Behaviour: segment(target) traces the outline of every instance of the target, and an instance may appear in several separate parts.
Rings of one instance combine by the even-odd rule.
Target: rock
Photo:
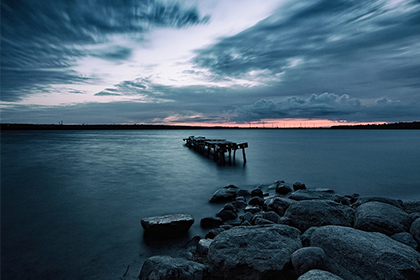
[[[245,201],[241,200],[234,200],[236,201],[232,201],[231,203],[236,209],[240,209],[244,208],[248,205]]]
[[[355,203],[360,196],[359,194],[355,193],[351,195],[345,195],[346,198],[348,198],[351,204]]]
[[[293,192],[288,198],[299,201],[304,200],[334,200],[335,198],[334,192],[328,189],[303,189]]]
[[[220,228],[216,228],[211,230],[205,235],[205,239],[213,239],[220,233],[226,230],[225,228],[219,227]]]
[[[294,268],[298,275],[301,275],[313,269],[327,269],[326,261],[326,257],[325,253],[322,248],[316,247],[305,247],[307,248],[302,248],[295,251],[291,256],[291,261]]]
[[[237,197],[238,196],[248,197],[251,196],[250,192],[247,190],[240,189],[237,193]]]
[[[275,181],[273,184],[269,185],[268,189],[270,190],[275,189],[276,189],[276,187],[281,183],[279,181]]]
[[[244,221],[240,224],[243,226],[251,226],[251,223],[250,222],[245,220],[246,221]]]
[[[356,209],[355,221],[354,228],[362,230],[372,232],[380,232],[385,234],[389,236],[403,231],[408,231],[410,227],[411,221],[411,216],[402,210],[402,209],[389,204],[373,201],[375,202],[370,202],[364,203],[357,208]]]
[[[284,217],[290,219],[293,226],[297,228],[303,232],[312,226],[335,225],[352,226],[354,219],[354,211],[351,207],[342,205],[332,201],[326,200],[304,200],[291,204],[285,213]]]
[[[362,196],[359,196],[357,200],[354,204],[355,207],[357,207],[363,204],[370,202],[380,202],[388,204],[402,209],[402,202],[397,200],[383,197]]]
[[[162,237],[166,238],[175,237],[186,233],[195,221],[192,215],[186,214],[172,214],[168,215],[149,217],[141,219],[141,224],[144,229],[146,234],[151,237],[156,237],[160,238]]]
[[[300,276],[297,280],[344,280],[344,279],[338,276],[327,271],[317,269],[313,269]]]
[[[302,242],[303,247],[309,247],[310,245],[310,240],[312,233],[319,227],[311,227],[305,231],[300,237]]]
[[[293,185],[293,190],[296,191],[302,189],[306,189],[306,188],[305,184],[304,184],[300,182],[295,182]]]
[[[334,201],[343,205],[351,205],[351,202],[349,198],[348,197],[336,194],[335,197]]]
[[[210,202],[223,202],[232,201],[236,198],[238,190],[238,189],[236,186],[230,185],[229,186],[219,189],[215,192],[210,200]]]
[[[412,248],[401,243],[383,234],[375,232],[367,232],[348,227],[338,226],[324,226],[318,228],[312,233],[310,241],[311,246],[319,247],[323,249],[327,257],[329,271],[345,279],[352,279],[356,280],[365,279],[420,279],[420,254]]]
[[[281,184],[276,187],[276,192],[282,195],[285,195],[291,192],[292,192],[292,188],[289,186],[285,184]]]
[[[413,221],[417,219],[418,218],[420,218],[420,213],[411,213],[410,216],[412,220]]]
[[[405,201],[402,206],[405,211],[410,214],[413,213],[420,213],[420,201]]]
[[[299,231],[295,228],[283,225],[270,225],[264,226],[237,227],[219,234],[210,245],[208,256],[208,263],[210,275],[214,278],[233,279],[277,279],[275,278],[284,279],[283,272],[285,267],[289,262],[291,254],[302,246],[299,237]]]
[[[252,220],[253,216],[254,215],[249,212],[246,212],[244,215],[240,216],[241,220],[247,221],[250,222]]]
[[[214,228],[218,227],[223,224],[223,220],[220,218],[208,217],[204,217],[206,218],[202,218],[200,222],[200,226],[203,228]]]
[[[420,243],[420,218],[419,218],[415,220],[414,221],[411,225],[410,230],[409,230],[412,235],[419,245]]]
[[[213,240],[211,239],[200,239],[200,240],[197,245],[196,249],[197,253],[203,255],[207,255],[209,247]]]
[[[290,225],[288,226],[293,226],[293,224],[292,220],[286,217],[281,217],[280,222],[279,220],[279,224]]]
[[[199,280],[203,279],[205,271],[206,266],[202,264],[180,258],[173,258],[169,256],[154,256],[145,260],[143,265],[139,276],[139,280],[164,280],[169,279],[176,280],[174,279],[191,280]]]
[[[254,216],[253,220],[251,222],[252,225],[260,225],[275,224],[274,222],[263,218],[261,215],[256,215],[258,216]]]
[[[263,198],[263,191],[261,189],[257,188],[253,189],[251,192],[251,196],[254,197],[256,196],[259,197]]]
[[[262,218],[266,219],[267,220],[271,221],[278,224],[279,223],[280,223],[281,218],[278,214],[273,211],[268,211],[270,212],[265,212],[262,214]]]
[[[235,200],[235,201],[232,202],[232,205],[237,209],[245,208],[248,204],[246,203],[246,199],[242,196],[237,196]]]
[[[418,244],[411,234],[407,232],[399,232],[401,233],[397,233],[391,236],[390,237],[395,240],[400,242],[413,248],[413,249],[417,249],[418,245]]]
[[[259,206],[263,206],[264,204],[264,199],[258,196],[255,196],[253,197],[249,200],[248,205],[257,206],[255,205]]]
[[[285,212],[290,205],[296,201],[286,198],[278,197],[273,197],[275,198],[267,199],[265,203],[267,206],[267,210],[276,212],[278,215],[283,216]]]
[[[216,214],[216,217],[218,217],[222,219],[223,221],[232,220],[237,218],[237,211],[235,207],[232,204],[228,203]]]
[[[260,212],[261,210],[259,206],[254,206],[248,205],[244,210],[245,212],[256,213]]]

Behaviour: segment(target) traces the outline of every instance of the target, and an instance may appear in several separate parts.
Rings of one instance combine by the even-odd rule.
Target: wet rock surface
[[[338,226],[325,226],[316,229],[312,234],[310,240],[310,245],[322,248],[327,256],[328,270],[345,279],[420,279],[420,253],[416,251],[412,248],[397,241],[383,234],[376,232],[368,232],[348,227]]]
[[[363,204],[356,208],[355,224],[354,227],[365,231],[376,232],[380,232],[390,236],[396,233],[407,231],[409,230],[411,225],[412,219],[409,214],[405,212],[400,208],[383,202],[372,201]]]
[[[174,280],[178,279],[187,280],[194,280],[203,279],[206,267],[205,265],[195,262],[187,260],[180,258],[173,258],[169,256],[154,256],[149,258],[144,262],[141,272],[139,276],[139,280],[159,280],[170,279]]]
[[[282,277],[283,271],[286,265],[290,260],[290,256],[293,252],[301,247],[298,230],[289,226],[281,225],[269,225],[271,226],[253,227],[239,227],[220,233],[213,241],[210,246],[208,255],[209,271],[211,275],[225,279],[261,279],[270,275],[275,276]]]
[[[324,200],[308,200],[294,203],[288,208],[284,215],[284,216],[292,221],[292,225],[294,226],[303,232],[309,228],[314,226],[333,225],[337,225],[352,226],[354,219],[354,210],[350,207],[332,201]]]

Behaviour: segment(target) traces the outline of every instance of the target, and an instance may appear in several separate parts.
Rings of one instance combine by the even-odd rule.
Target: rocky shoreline
[[[388,198],[338,194],[329,189],[311,189],[299,182],[290,185],[281,180],[269,186],[246,190],[230,185],[216,191],[210,199],[210,203],[220,203],[222,207],[220,211],[200,220],[200,226],[209,230],[205,237],[195,236],[178,256],[154,256],[145,260],[138,279],[284,279],[289,280],[332,279],[420,279],[420,201],[405,202]],[[174,214],[157,217],[148,217],[141,220],[146,236],[165,239],[185,235],[194,222],[194,218],[187,214]]]

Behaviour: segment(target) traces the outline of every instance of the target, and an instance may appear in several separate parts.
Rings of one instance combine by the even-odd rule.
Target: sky
[[[25,0],[1,0],[1,70],[0,121],[4,123],[65,123],[96,124],[122,123],[257,126],[320,126],[328,124],[378,123],[420,120],[420,0],[414,0],[182,0],[61,0],[47,1]]]

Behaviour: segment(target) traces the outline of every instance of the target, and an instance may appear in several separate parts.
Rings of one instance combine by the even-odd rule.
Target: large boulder
[[[300,276],[297,280],[342,280],[344,279],[340,277],[327,271],[317,269],[313,269]]]
[[[283,216],[290,221],[292,226],[296,227],[303,232],[309,228],[314,226],[335,225],[352,226],[354,219],[354,211],[351,207],[327,200],[304,200],[291,204]]]
[[[199,280],[203,279],[205,272],[205,265],[191,261],[186,260],[181,258],[173,258],[169,256],[154,256],[145,260],[143,265],[139,276],[139,280],[174,280],[178,279],[183,280]]]
[[[235,199],[239,190],[236,186],[232,185],[230,185],[223,188],[217,190],[213,195],[210,200],[210,202],[226,202],[235,200]]]
[[[328,270],[337,275],[345,279],[352,279],[356,280],[365,279],[392,279],[396,280],[411,279],[420,279],[420,254],[412,248],[401,243],[383,234],[375,232],[367,232],[348,227],[338,226],[324,226],[316,229],[312,234],[310,238],[310,244],[323,249],[327,257],[328,266]]]
[[[245,227],[241,226],[222,232],[216,236],[209,248],[208,261],[210,275],[215,278],[230,279],[273,279],[276,277],[280,279],[284,278],[283,272],[290,259],[291,254],[301,247],[300,234],[298,230],[292,227],[284,225],[268,225],[266,226],[251,226]]]
[[[291,199],[300,201],[303,200],[333,200],[335,199],[335,195],[334,191],[327,189],[299,189],[291,194],[289,197]]]
[[[166,237],[164,238],[175,237],[184,234],[188,231],[194,222],[193,216],[186,214],[169,214],[171,215],[156,216],[144,218],[141,220],[141,224],[145,231],[145,234],[151,237]]]
[[[361,205],[356,209],[355,222],[354,227],[361,230],[373,232],[380,232],[390,236],[396,233],[405,231],[409,231],[410,225],[412,221],[411,216],[402,210],[402,209],[392,205],[385,203],[373,201],[374,202],[368,202]]]
[[[420,244],[420,218],[418,218],[411,224],[410,231],[410,232],[416,241]]]
[[[380,202],[388,204],[402,209],[402,203],[401,201],[389,198],[382,197],[366,196],[359,196],[354,204],[355,207],[357,207],[363,204],[370,202]]]
[[[285,212],[290,205],[296,201],[286,198],[280,197],[272,197],[274,198],[267,199],[265,202],[268,211],[273,211],[277,213],[278,215],[283,216]]]

